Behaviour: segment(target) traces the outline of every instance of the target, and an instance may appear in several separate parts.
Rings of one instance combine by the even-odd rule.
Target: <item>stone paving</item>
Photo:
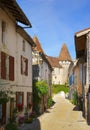
[[[82,117],[82,113],[83,112],[74,110],[75,106],[70,103],[69,100],[66,99],[59,94],[58,94],[54,96],[55,105],[50,109],[45,112],[44,114],[39,117],[31,124],[25,125],[18,129],[21,130],[90,130],[90,126],[88,124],[87,126],[86,120]]]

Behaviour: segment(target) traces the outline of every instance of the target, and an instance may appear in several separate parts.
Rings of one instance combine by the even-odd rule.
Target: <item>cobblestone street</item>
[[[66,99],[60,96],[62,95],[58,94],[55,96],[54,97],[55,105],[50,109],[42,115],[31,124],[32,125],[23,126],[22,130],[90,130],[90,126],[88,126],[85,120],[82,116],[82,112],[80,111],[78,111],[74,110],[74,106]]]

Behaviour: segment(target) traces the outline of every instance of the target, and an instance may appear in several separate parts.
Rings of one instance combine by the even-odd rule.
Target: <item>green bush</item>
[[[34,96],[33,101],[33,109],[36,113],[38,116],[40,113],[40,105],[42,97],[42,96],[47,95],[48,91],[48,86],[46,82],[44,81],[34,81],[33,86],[33,98]]]
[[[57,85],[53,84],[52,87],[52,93],[55,94],[59,93],[60,91],[64,91],[64,93],[68,93],[69,91],[69,87],[65,84],[66,85],[55,84]]]
[[[5,128],[5,130],[17,130],[17,125],[14,123],[8,123]]]
[[[48,86],[46,82],[44,81],[38,81],[35,83],[35,87],[37,87],[38,93],[43,96],[43,95],[47,94],[48,90]]]
[[[49,108],[53,105],[53,101],[51,97],[49,97],[47,101],[48,108]]]
[[[73,104],[78,106],[78,93],[75,91],[73,94]]]

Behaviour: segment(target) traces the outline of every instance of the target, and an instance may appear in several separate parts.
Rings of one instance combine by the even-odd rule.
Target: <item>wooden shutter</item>
[[[29,107],[30,103],[32,106],[32,93],[31,92],[27,92],[27,107]]]
[[[1,52],[1,77],[2,79],[6,79],[6,54],[3,52]]]
[[[23,74],[23,61],[22,60],[23,56],[21,56],[21,74]]]
[[[27,77],[28,73],[28,59],[26,59],[26,70],[25,74]]]
[[[15,81],[14,80],[14,57],[10,56],[9,57],[9,80]]]

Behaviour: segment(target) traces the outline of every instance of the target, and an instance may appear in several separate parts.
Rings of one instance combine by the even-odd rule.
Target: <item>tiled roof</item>
[[[44,53],[44,52],[38,39],[36,36],[34,36],[33,41],[35,42],[36,46],[37,47],[33,48],[33,50],[37,50],[36,51]]]
[[[62,67],[59,63],[59,62],[58,58],[49,56],[46,56],[48,60],[52,67],[62,68]]]
[[[63,44],[62,48],[61,49],[59,57],[59,61],[72,61],[71,57],[67,48],[66,44]]]

